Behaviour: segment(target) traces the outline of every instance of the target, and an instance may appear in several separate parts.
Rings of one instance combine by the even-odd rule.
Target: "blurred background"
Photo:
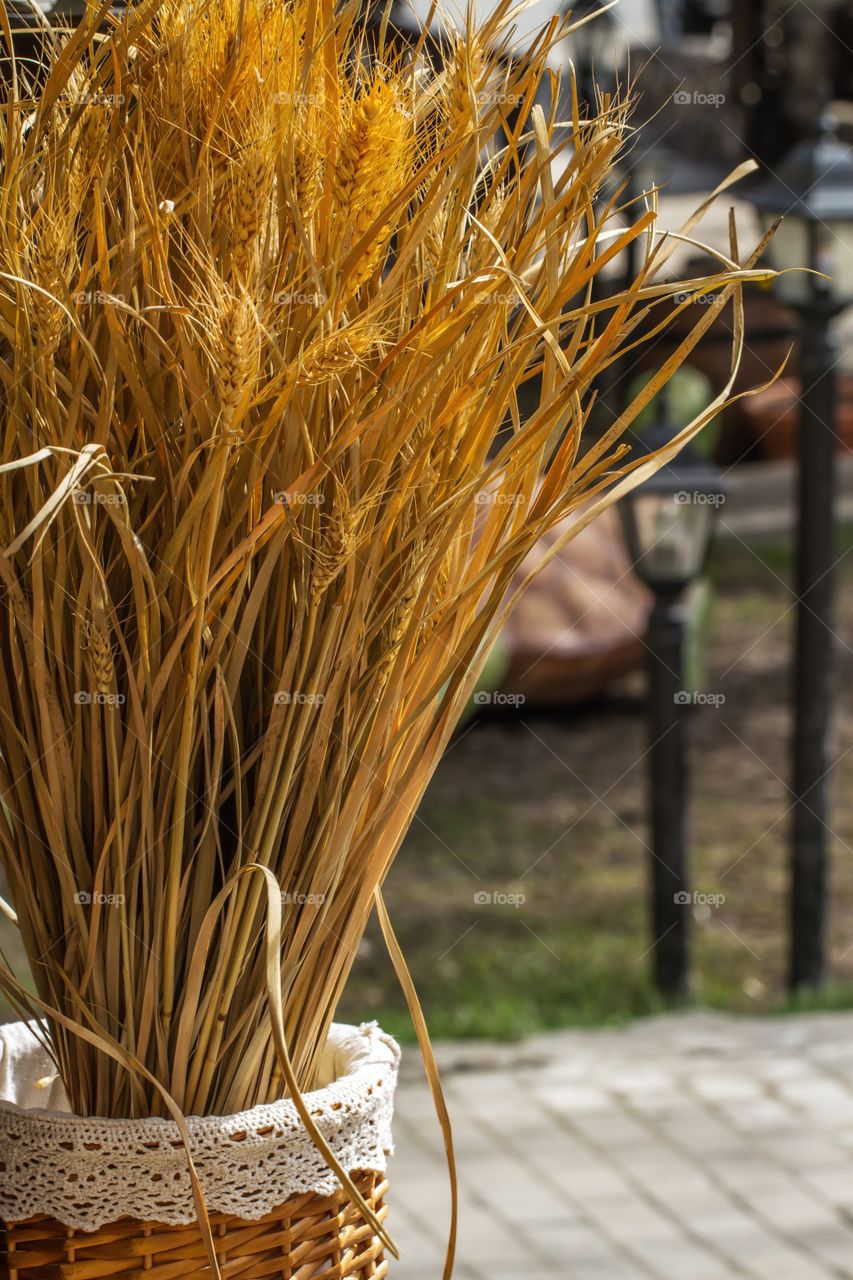
[[[461,1192],[458,1278],[465,1280],[726,1280],[820,1280],[853,1276],[853,306],[853,7],[845,0],[625,0],[612,7],[580,2],[575,18],[598,14],[566,42],[562,57],[573,62],[586,97],[632,84],[633,130],[623,163],[624,200],[659,185],[662,225],[675,230],[730,171],[752,159],[760,168],[720,199],[696,233],[713,250],[729,252],[729,209],[734,208],[742,256],[784,215],[767,257],[777,269],[812,268],[746,291],[745,350],[735,390],[772,385],[720,412],[683,460],[560,552],[524,598],[491,657],[483,685],[447,753],[390,876],[386,897],[434,1035],[456,1136]],[[407,1054],[396,1123],[395,1198],[401,1280],[431,1280],[441,1274],[448,1197],[443,1147],[415,1051]],[[723,309],[680,371],[632,429],[637,452],[670,438],[721,390],[728,375],[733,313]],[[599,392],[592,433],[604,431],[715,297],[688,292],[674,332],[625,360]],[[347,1014],[372,1017],[407,1041],[410,1023],[377,934],[368,935],[349,995]],[[672,277],[700,276],[710,263],[685,244]],[[533,26],[552,12],[540,2],[518,19]]]
[[[749,252],[778,211],[789,215],[768,256],[776,267],[811,265],[834,275],[828,298],[812,297],[808,276],[785,276],[785,285],[747,290],[746,345],[736,390],[767,384],[787,359],[784,374],[771,387],[724,410],[704,431],[692,462],[707,493],[710,534],[677,526],[673,540],[709,539],[707,562],[691,569],[680,596],[682,658],[678,671],[659,652],[654,565],[636,564],[638,548],[616,513],[601,519],[559,555],[526,595],[493,654],[483,688],[445,758],[388,883],[389,902],[435,1035],[516,1037],[550,1027],[612,1022],[657,1009],[672,995],[741,1012],[849,1004],[853,995],[853,838],[851,700],[853,457],[853,380],[845,262],[853,255],[853,14],[848,3],[790,4],[780,0],[623,0],[580,28],[565,44],[587,95],[631,84],[635,105],[622,178],[637,193],[659,185],[663,226],[674,230],[734,167],[752,158],[762,169],[722,196],[695,234],[727,253],[729,208],[735,209],[741,252]],[[709,402],[728,377],[732,318],[726,309],[634,431],[642,440],[673,433]],[[633,352],[601,395],[593,429],[603,429],[666,358],[712,297],[698,296],[665,340]],[[406,1037],[408,1021],[377,936],[367,943],[350,1003]],[[807,524],[834,519],[804,562],[826,598],[798,607],[805,586],[796,576],[798,513],[805,502]],[[668,941],[659,935],[676,915],[653,911],[662,849],[684,860],[666,893],[691,895]],[[656,954],[684,933],[690,980],[655,973]],[[794,674],[801,612],[817,633],[801,635],[801,661],[817,676],[834,662],[832,690],[817,691]],[[825,698],[832,710],[799,741],[807,757],[795,779],[793,753],[799,691],[801,721]],[[797,881],[793,867],[798,789],[819,828],[801,837]],[[670,278],[698,276],[711,264],[686,245],[669,272]],[[682,515],[698,514],[692,483],[671,475],[670,510],[689,491]],[[652,775],[674,797],[676,813],[653,815]],[[657,738],[674,734],[683,766],[650,749]],[[680,693],[675,725],[654,704]],[[677,678],[673,691],[656,689],[661,661]],[[818,330],[823,350],[803,351],[802,337]],[[804,956],[798,974],[791,954],[797,927]],[[550,10],[539,2],[521,20],[532,25]],[[572,10],[578,19],[606,7],[584,2]],[[812,459],[803,494],[800,448]],[[795,889],[810,918],[796,922]]]

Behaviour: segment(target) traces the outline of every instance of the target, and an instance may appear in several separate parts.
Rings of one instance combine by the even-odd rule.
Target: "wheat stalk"
[[[225,298],[218,317],[216,353],[217,385],[223,429],[228,430],[234,423],[239,407],[257,372],[259,346],[257,321],[251,302],[246,298]]]
[[[258,243],[268,215],[272,187],[273,165],[269,145],[257,144],[246,149],[240,158],[232,165],[231,174],[232,191],[229,211],[230,231],[235,271],[240,279],[245,280],[251,273],[258,250]]]
[[[341,377],[357,367],[371,355],[380,352],[382,329],[371,320],[360,320],[335,330],[314,342],[305,353],[301,363],[299,376],[302,382],[309,384],[321,384],[334,377]]]
[[[51,1043],[75,1110],[90,1115],[162,1114],[167,1104],[200,1114],[241,1109],[279,1094],[283,1072],[265,948],[269,883],[322,904],[310,911],[288,905],[275,941],[281,965],[283,1033],[300,1089],[312,1086],[322,1045],[380,887],[499,627],[514,574],[547,529],[572,516],[575,529],[640,474],[626,464],[619,439],[726,306],[733,322],[736,373],[744,284],[768,277],[733,244],[706,280],[662,282],[673,244],[657,233],[657,204],[595,203],[629,133],[624,103],[607,100],[564,121],[533,103],[553,93],[547,55],[571,23],[556,19],[523,60],[502,59],[512,12],[508,0],[456,42],[444,72],[368,44],[355,5],[272,5],[263,0],[154,0],[131,8],[98,38],[93,9],[37,88],[19,67],[19,103],[0,115],[0,392],[3,409],[0,469],[0,790],[0,857],[32,970],[34,1000],[4,971],[1,981],[18,1008],[48,1015]],[[681,315],[684,290],[718,293],[675,354],[599,441],[580,445],[597,376]],[[640,251],[637,278],[592,302],[592,282],[631,243]],[[94,917],[76,896],[95,887],[124,901]],[[539,405],[522,419],[519,389],[540,377]],[[730,385],[678,444],[725,400]]]

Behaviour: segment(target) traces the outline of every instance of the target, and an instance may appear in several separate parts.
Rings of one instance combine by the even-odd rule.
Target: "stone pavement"
[[[853,1014],[814,1014],[760,1020],[693,1012],[637,1022],[625,1028],[557,1033],[532,1038],[516,1046],[442,1046],[439,1056],[456,1138],[461,1190],[460,1245],[455,1280],[756,1280],[821,1280],[853,1276]],[[402,1261],[391,1266],[390,1280],[441,1280],[448,1192],[440,1135],[414,1049],[406,1053],[395,1124],[397,1151],[391,1169],[391,1227],[402,1249]]]

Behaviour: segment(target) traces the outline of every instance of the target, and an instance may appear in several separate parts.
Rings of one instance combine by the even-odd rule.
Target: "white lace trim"
[[[78,1229],[93,1230],[124,1217],[181,1225],[196,1221],[184,1146],[173,1121],[160,1118],[130,1121],[78,1117],[68,1112],[61,1086],[44,1082],[54,1075],[54,1067],[28,1025],[0,1026],[0,1217],[13,1223],[41,1213]],[[293,1101],[279,1101],[223,1118],[188,1118],[193,1157],[209,1210],[256,1221],[293,1195],[308,1192],[332,1195],[340,1186],[302,1126]],[[304,1097],[314,1119],[344,1169],[384,1172],[392,1152],[391,1121],[399,1058],[399,1046],[373,1023],[358,1028],[333,1025],[320,1074],[332,1083]]]

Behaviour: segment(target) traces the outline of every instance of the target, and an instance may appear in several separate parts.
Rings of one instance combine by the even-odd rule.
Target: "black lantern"
[[[677,594],[702,574],[706,562],[716,513],[724,499],[719,470],[703,459],[691,443],[670,463],[624,498],[619,507],[628,550],[636,573],[656,594]],[[659,426],[649,442],[650,448],[670,442],[675,433]]]
[[[616,29],[613,16],[603,0],[580,0],[571,6],[571,16],[574,26],[567,38],[567,52],[580,78],[582,90],[586,96],[594,92],[595,83],[601,83],[603,76],[607,81],[612,78],[616,53],[615,41]]]
[[[797,311],[800,322],[800,367],[802,386],[799,435],[798,524],[794,575],[797,611],[794,671],[793,826],[790,903],[791,923],[790,987],[817,987],[824,981],[828,906],[828,837],[831,824],[827,780],[833,766],[830,752],[835,648],[832,631],[834,612],[833,566],[836,560],[836,452],[839,355],[831,322],[853,301],[853,151],[837,139],[830,118],[822,120],[820,137],[796,146],[774,174],[763,178],[748,195],[766,228],[784,217],[769,248],[771,265],[784,273],[774,282],[779,298]]]
[[[683,998],[689,988],[689,941],[692,900],[688,861],[688,798],[685,716],[696,692],[684,689],[685,589],[701,576],[705,566],[716,514],[725,498],[720,472],[688,445],[677,458],[625,497],[619,505],[627,547],[637,575],[655,592],[645,643],[648,655],[649,759],[652,949],[652,962],[655,985],[669,999]],[[643,443],[650,452],[671,443],[679,430],[668,421],[665,397],[659,396],[660,414],[657,425]]]
[[[818,138],[798,144],[779,165],[778,172],[764,177],[745,194],[758,213],[766,230],[783,217],[767,253],[771,265],[783,273],[774,284],[779,299],[798,309],[818,306],[839,312],[853,301],[853,150],[838,139],[831,116],[823,116]],[[807,267],[830,278],[825,282],[803,270],[788,270]]]

